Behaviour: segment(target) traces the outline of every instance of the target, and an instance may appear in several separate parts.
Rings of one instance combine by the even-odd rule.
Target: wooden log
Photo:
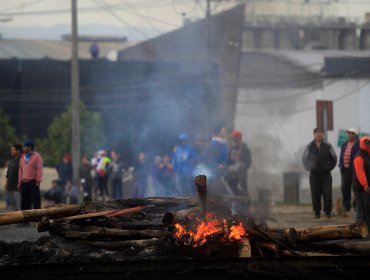
[[[21,211],[17,211],[0,214],[0,226],[5,225],[21,223],[30,222],[38,222],[42,217],[46,217],[55,218],[69,216],[77,214],[80,210],[80,205],[68,205],[66,206],[54,207],[41,209],[25,210]]]
[[[345,239],[366,238],[368,235],[368,228],[366,224],[351,224],[349,225],[334,225],[306,228],[297,229],[293,230],[289,230],[288,235],[288,239],[307,242],[318,241],[332,240],[341,239]]]
[[[147,239],[145,240],[138,240],[118,241],[111,241],[107,242],[99,241],[91,241],[87,243],[91,245],[98,248],[110,250],[119,250],[132,247],[138,249],[146,249],[158,247],[160,244],[160,240],[158,239]]]
[[[200,216],[202,215],[202,211],[201,211],[200,207],[194,207],[190,208],[177,211],[175,214],[175,218],[176,222],[182,223],[186,222],[189,216],[191,215],[195,215]]]
[[[199,204],[200,208],[204,216],[207,212],[207,179],[205,175],[199,175],[195,177],[194,181],[196,188],[197,196],[198,194]]]
[[[250,239],[247,237],[242,237],[241,246],[239,250],[239,257],[242,258],[250,258],[252,256],[252,252],[251,248]]]
[[[261,242],[257,242],[257,246],[261,249],[266,250],[272,253],[276,256],[278,254],[279,250],[279,248],[277,244],[272,242],[260,241]]]
[[[93,227],[89,227],[86,231],[77,231],[71,230],[63,232],[63,236],[67,238],[88,240],[110,240],[114,239],[125,240],[150,239],[155,238],[162,238],[166,235],[166,231],[160,230],[128,230],[114,229]]]
[[[297,254],[301,257],[327,257],[340,256],[339,254],[335,254],[320,252],[310,252],[296,251]],[[292,253],[287,250],[282,250],[280,254],[281,256],[286,257],[295,257]]]
[[[101,212],[83,214],[79,215],[71,216],[64,218],[58,220],[57,222],[73,221],[76,220],[91,218],[104,217],[112,217],[129,213],[143,210],[149,206],[138,206],[136,207],[119,210],[113,210]]]

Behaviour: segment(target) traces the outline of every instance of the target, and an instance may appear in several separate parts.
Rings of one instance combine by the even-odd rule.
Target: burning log
[[[77,214],[80,210],[80,205],[69,205],[67,206],[53,207],[49,208],[18,211],[11,212],[0,214],[0,226],[5,225],[21,223],[30,222],[37,222],[44,217],[55,218],[69,216]]]
[[[319,241],[331,240],[342,239],[347,239],[366,238],[368,235],[368,228],[366,224],[353,224],[349,225],[334,225],[315,227],[310,228],[294,229],[290,229],[287,233],[289,242],[294,246],[296,241],[302,241],[306,242]]]
[[[198,196],[200,207],[201,210],[204,216],[207,212],[207,179],[205,175],[200,175],[195,177],[194,182],[196,186],[196,189]]]

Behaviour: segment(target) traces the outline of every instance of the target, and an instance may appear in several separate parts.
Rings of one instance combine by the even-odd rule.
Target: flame
[[[231,226],[230,231],[231,231],[228,238],[231,240],[241,240],[241,237],[246,235],[246,232],[241,222],[239,225],[235,225]]]
[[[174,237],[177,239],[183,239],[185,245],[190,245],[194,247],[202,246],[208,241],[216,237],[223,242],[228,241],[232,241],[241,240],[242,237],[247,235],[246,231],[242,223],[229,227],[228,224],[227,219],[220,219],[213,213],[207,213],[205,219],[201,221],[197,216],[195,219],[198,224],[195,230],[192,230],[183,226],[178,223],[175,226]]]

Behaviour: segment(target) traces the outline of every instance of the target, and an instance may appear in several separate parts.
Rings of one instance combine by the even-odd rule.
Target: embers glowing
[[[208,241],[213,240],[223,242],[241,240],[242,237],[247,235],[246,231],[242,223],[236,224],[229,226],[227,220],[218,218],[214,213],[207,213],[205,218],[203,221],[196,217],[196,224],[193,226],[194,230],[191,229],[177,223],[175,226],[174,237],[179,240],[180,240],[186,245],[197,247],[204,245]]]

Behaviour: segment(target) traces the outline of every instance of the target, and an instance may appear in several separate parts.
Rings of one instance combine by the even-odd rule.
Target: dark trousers
[[[313,211],[317,214],[319,214],[321,210],[321,197],[323,197],[324,205],[324,212],[328,214],[331,213],[332,209],[332,177],[330,173],[329,174],[325,174],[319,175],[310,173],[310,184],[312,201],[313,207]]]
[[[342,182],[341,189],[343,201],[343,206],[346,211],[350,211],[351,205],[352,182],[353,176],[353,172],[351,169],[347,168],[346,168],[342,170],[341,174]]]
[[[41,207],[41,199],[39,186],[36,185],[36,181],[31,181],[27,182],[22,182],[20,187],[21,199],[21,210],[36,209],[40,209]]]
[[[369,226],[370,224],[370,194],[363,192],[354,192],[355,199],[356,205],[356,222],[360,223],[361,222],[366,222]]]
[[[116,178],[112,179],[112,198],[115,199],[121,199],[122,197],[122,179],[120,178]]]
[[[102,196],[107,195],[108,197],[108,177],[106,176],[98,176],[97,180],[98,184],[98,187],[100,192],[100,196]]]

